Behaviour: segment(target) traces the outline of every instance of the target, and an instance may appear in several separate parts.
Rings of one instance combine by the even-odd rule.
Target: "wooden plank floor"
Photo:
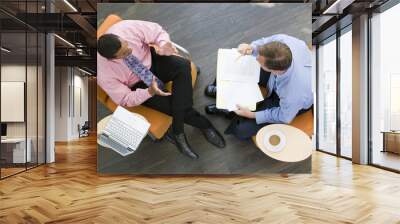
[[[279,175],[249,176],[190,176],[184,177],[162,176],[99,176],[96,172],[96,144],[94,136],[66,144],[57,144],[56,153],[56,163],[42,166],[10,178],[0,181],[0,223],[158,223],[368,223],[400,223],[400,175],[368,166],[353,165],[350,161],[341,159],[316,151],[312,158],[313,174],[298,174],[285,177]]]

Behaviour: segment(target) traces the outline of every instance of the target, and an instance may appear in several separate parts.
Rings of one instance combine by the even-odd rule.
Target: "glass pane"
[[[392,8],[380,14],[375,15],[372,19],[372,75],[371,79],[372,97],[371,101],[372,141],[372,163],[398,170],[400,170],[400,107],[399,103],[400,89],[400,69],[398,57],[398,52],[400,52],[400,45],[397,43],[400,38],[400,33],[392,27],[398,27],[398,21],[400,21],[400,3]]]
[[[28,144],[27,150],[31,152],[30,155],[30,159],[28,160],[27,167],[29,168],[37,166],[38,154],[38,144],[37,140],[38,124],[38,110],[37,106],[38,102],[38,93],[37,95],[38,88],[37,83],[38,85],[38,66],[37,68],[38,60],[38,36],[35,30],[27,29],[27,54],[28,58],[27,63],[27,80],[26,84],[27,88],[27,97],[26,101],[27,107],[26,106],[27,114],[27,140]],[[26,11],[28,14],[27,20],[36,20],[39,18],[31,15],[38,12],[38,6],[37,1],[28,1],[27,4]],[[35,24],[38,21],[30,21]]]
[[[27,88],[26,102],[27,104],[27,137],[28,147],[27,149],[31,152],[27,154],[30,155],[30,159],[28,159],[28,168],[31,167],[36,166],[37,164],[38,153],[37,152],[38,148],[37,143],[38,122],[37,115],[38,115],[37,110],[38,99],[37,92],[38,88],[37,86],[38,80],[37,76],[38,70],[37,65],[38,61],[37,50],[38,42],[37,32],[28,32],[27,35],[27,51],[28,55],[27,68],[27,80],[26,84]]]
[[[321,150],[333,153],[336,153],[336,41],[334,36],[332,40],[319,46],[318,51],[318,120],[318,148]]]
[[[341,131],[341,155],[351,158],[352,156],[352,34],[351,30],[341,35],[340,40],[340,67],[341,71],[340,84],[340,109]]]
[[[7,33],[3,32],[1,35],[1,46],[3,50],[1,50],[1,121],[2,125],[1,156],[1,170],[2,178],[24,170],[25,170],[25,161],[30,158],[29,152],[26,151],[26,133],[25,110],[26,68],[26,34],[22,32],[18,33]]]
[[[1,24],[1,53],[2,57],[0,62],[1,66],[1,83],[2,103],[0,108],[2,115],[1,119],[2,123],[2,138],[0,150],[0,156],[1,178],[7,176],[37,165],[39,163],[44,163],[45,159],[45,141],[44,137],[45,129],[45,76],[44,72],[45,58],[45,38],[44,34],[37,33],[33,28],[27,26],[22,22],[12,18],[0,11],[0,16],[5,22]],[[0,6],[13,14],[21,20],[39,18],[31,14],[32,17],[24,13],[43,13],[45,9],[45,1],[1,1]]]

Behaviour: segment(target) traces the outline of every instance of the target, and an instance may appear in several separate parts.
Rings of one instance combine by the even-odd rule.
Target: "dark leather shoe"
[[[224,109],[218,109],[216,106],[216,104],[211,104],[205,107],[205,111],[207,114],[214,115],[225,115],[229,113],[229,111]]]
[[[205,95],[213,98],[216,98],[217,88],[215,85],[211,84],[209,85],[205,88]]]
[[[185,134],[183,133],[178,134],[174,134],[172,130],[170,129],[169,129],[166,135],[166,139],[177,146],[178,150],[183,154],[187,156],[192,159],[197,159],[200,157],[193,151],[192,151],[191,147],[188,142]]]
[[[209,128],[205,129],[201,129],[201,131],[207,140],[209,142],[219,148],[224,148],[226,144],[224,139],[222,135],[218,132],[219,131],[212,126]]]
[[[226,117],[227,118],[231,119],[236,114],[233,112],[229,112],[228,110],[222,109],[218,109],[216,106],[216,104],[211,104],[205,107],[205,112],[210,115],[222,115]]]

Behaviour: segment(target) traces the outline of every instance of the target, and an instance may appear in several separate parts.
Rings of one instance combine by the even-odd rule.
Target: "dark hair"
[[[258,51],[259,55],[264,57],[266,58],[265,62],[265,66],[270,69],[275,70],[281,71],[286,70],[289,68],[292,62],[292,53],[289,47],[285,44],[277,41],[273,41],[260,47]]]
[[[97,44],[97,49],[100,55],[108,59],[112,59],[115,58],[115,54],[118,52],[121,47],[121,42],[118,36],[114,34],[104,34],[98,39]]]

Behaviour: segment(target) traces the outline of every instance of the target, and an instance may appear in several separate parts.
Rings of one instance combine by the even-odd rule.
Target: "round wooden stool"
[[[273,125],[268,125],[259,130],[256,136],[256,144],[265,154],[274,159],[286,162],[296,162],[304,160],[308,158],[312,153],[312,142],[310,138],[307,134],[300,130],[292,126],[281,124],[271,124]]]

